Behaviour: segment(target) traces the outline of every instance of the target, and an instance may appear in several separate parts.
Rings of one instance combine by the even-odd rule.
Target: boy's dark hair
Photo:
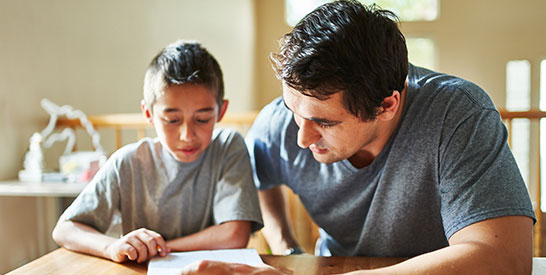
[[[356,1],[346,0],[324,4],[307,15],[287,34],[280,40],[280,53],[271,55],[273,66],[278,78],[282,80],[289,86],[301,92],[302,94],[324,100],[328,99],[332,94],[343,91],[343,101],[347,110],[363,121],[373,120],[378,115],[377,110],[385,98],[392,95],[393,90],[403,91],[408,70],[407,50],[404,37],[397,26],[398,19],[394,13],[379,9],[376,5],[365,6]]]
[[[222,72],[218,63],[210,53],[198,43],[179,40],[165,47],[151,62],[146,72],[144,82],[144,102],[150,110],[157,99],[164,91],[168,86],[190,83],[203,85],[215,92],[218,105],[220,110],[224,97],[224,86]]]

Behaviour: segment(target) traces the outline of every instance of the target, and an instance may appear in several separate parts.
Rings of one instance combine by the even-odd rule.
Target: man
[[[532,266],[532,226],[535,218],[526,188],[507,143],[507,132],[492,101],[482,89],[466,80],[408,65],[405,39],[397,27],[396,18],[391,12],[364,6],[355,1],[338,1],[323,5],[309,14],[282,39],[280,53],[272,56],[277,75],[283,81],[283,95],[264,108],[247,137],[265,225],[263,232],[274,253],[299,251],[298,245],[290,231],[283,207],[279,184],[285,184],[297,194],[321,231],[315,252],[319,255],[345,255],[413,257],[407,261],[387,268],[358,273],[418,274],[530,274]]]

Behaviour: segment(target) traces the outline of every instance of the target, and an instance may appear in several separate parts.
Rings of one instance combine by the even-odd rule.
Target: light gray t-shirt
[[[198,232],[212,225],[234,220],[243,220],[252,221],[252,231],[260,229],[263,225],[256,192],[251,173],[248,154],[242,136],[233,130],[225,129],[216,129],[213,134],[211,143],[196,161],[189,163],[182,163],[173,158],[157,139],[145,138],[136,143],[126,145],[114,153],[72,204],[63,214],[61,218],[85,223],[104,233],[109,227],[113,216],[118,210],[121,215],[123,235],[138,228],[146,228],[157,232],[168,240]]]
[[[370,165],[360,169],[354,168],[348,160],[327,164],[317,163],[309,149],[301,149],[297,144],[297,127],[290,112],[279,97],[263,109],[248,134],[246,140],[255,174],[255,182],[260,190],[286,184],[297,194],[313,219],[321,229],[321,235],[315,253],[323,255],[349,255],[411,257],[447,246],[449,237],[458,230],[482,220],[510,215],[534,216],[529,196],[512,154],[507,144],[507,132],[493,103],[481,88],[465,80],[410,65],[406,100],[399,126],[382,151]]]

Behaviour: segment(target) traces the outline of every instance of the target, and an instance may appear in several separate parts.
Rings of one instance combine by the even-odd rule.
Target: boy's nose
[[[320,139],[320,133],[313,129],[313,125],[312,124],[313,122],[308,121],[304,119],[301,119],[300,123],[298,123],[299,127],[297,141],[298,145],[302,148],[306,148]]]
[[[184,123],[181,127],[180,132],[180,140],[187,141],[191,141],[194,137],[195,135],[193,127],[188,123]]]

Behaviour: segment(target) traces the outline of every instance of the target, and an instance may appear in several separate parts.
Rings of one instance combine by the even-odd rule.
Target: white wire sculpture
[[[30,139],[29,151],[25,154],[24,165],[24,170],[19,171],[19,178],[23,181],[41,181],[44,168],[44,160],[42,144],[44,148],[50,148],[54,143],[66,140],[67,142],[63,155],[64,156],[70,155],[73,151],[76,137],[74,130],[70,128],[65,128],[61,133],[53,133],[59,116],[65,116],[70,119],[79,119],[82,126],[91,137],[93,146],[97,155],[104,155],[103,148],[100,143],[100,136],[88,119],[86,115],[81,110],[75,109],[71,106],[67,105],[60,106],[45,98],[41,100],[41,106],[50,116],[48,124],[41,132],[35,132]]]

